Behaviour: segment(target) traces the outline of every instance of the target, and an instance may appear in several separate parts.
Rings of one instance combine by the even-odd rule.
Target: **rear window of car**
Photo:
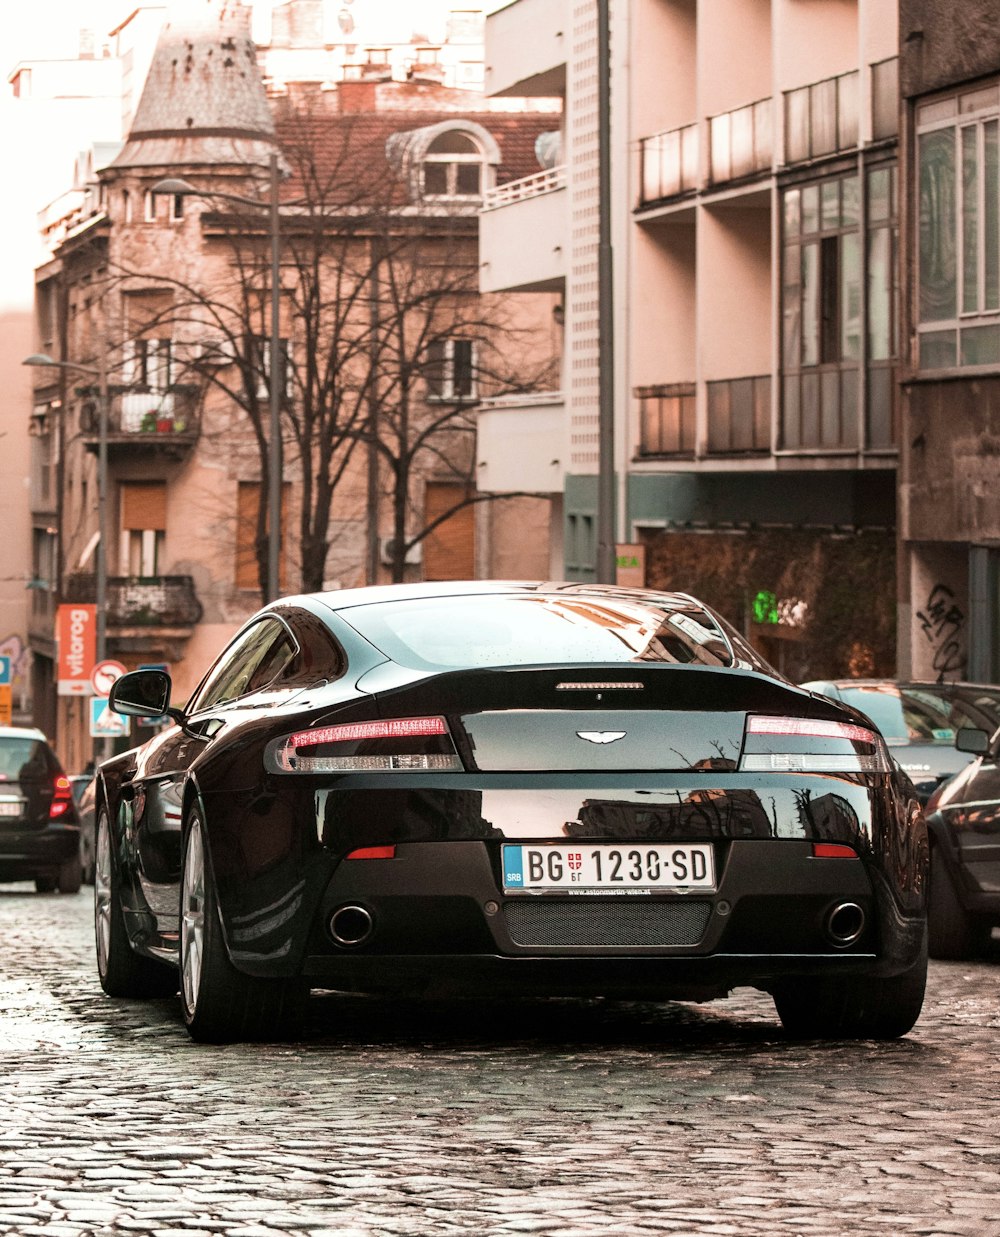
[[[981,722],[970,716],[960,700],[931,688],[897,688],[888,685],[852,688],[840,686],[839,695],[843,701],[867,714],[890,743],[912,742],[953,747],[957,729],[967,726],[979,726]]]
[[[0,738],[0,782],[11,782],[33,777],[41,778],[50,772],[50,760],[47,747],[43,741],[25,737],[6,736]]]
[[[536,595],[515,597],[422,599],[356,607],[339,613],[368,640],[399,664],[416,669],[447,669],[559,663],[655,662],[731,666],[737,661],[735,633],[724,633],[712,615],[694,604],[685,608],[658,607],[631,600],[612,600],[578,595],[561,597]],[[746,653],[748,665],[754,656],[740,646],[740,653]]]

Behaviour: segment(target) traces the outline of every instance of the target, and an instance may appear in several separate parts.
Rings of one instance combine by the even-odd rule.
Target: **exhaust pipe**
[[[330,915],[329,930],[334,941],[341,946],[355,947],[365,943],[373,933],[374,921],[369,911],[360,905],[347,904],[339,907]]]
[[[865,912],[857,903],[845,902],[836,905],[827,914],[824,925],[824,931],[829,941],[837,948],[845,948],[855,943],[863,933],[866,922]]]

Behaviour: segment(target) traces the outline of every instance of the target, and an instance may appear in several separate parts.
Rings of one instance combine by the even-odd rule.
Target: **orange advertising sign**
[[[90,677],[96,656],[96,607],[92,604],[63,604],[58,607],[56,621],[56,635],[58,647],[58,670],[57,675],[59,695],[92,695],[94,690]]]

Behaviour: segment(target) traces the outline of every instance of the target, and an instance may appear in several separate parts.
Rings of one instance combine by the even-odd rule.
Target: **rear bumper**
[[[0,881],[13,881],[33,878],[38,875],[49,875],[54,873],[60,865],[73,858],[79,852],[79,827],[75,824],[70,825],[61,823],[40,830],[0,833]]]
[[[739,985],[766,987],[787,975],[895,974],[912,964],[921,953],[923,915],[901,916],[882,877],[861,859],[816,859],[806,840],[752,840],[717,844],[717,885],[713,891],[619,896],[510,894],[500,886],[499,844],[480,841],[402,844],[393,858],[341,862],[319,900],[301,969],[315,984],[366,991],[401,990],[439,994],[497,990],[709,999]],[[259,938],[237,929],[228,936],[233,960],[241,970],[262,975],[286,973],[289,958],[262,957]],[[353,943],[336,940],[335,917],[346,910],[360,913],[355,923],[371,923]],[[835,914],[848,906],[859,927],[855,939],[837,942],[832,931]]]

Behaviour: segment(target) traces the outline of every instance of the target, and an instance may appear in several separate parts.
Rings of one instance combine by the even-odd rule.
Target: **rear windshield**
[[[840,686],[839,695],[843,701],[867,714],[890,743],[912,742],[950,746],[954,745],[957,729],[965,727],[980,727],[984,723],[968,710],[960,700],[935,691],[933,687],[904,688],[869,686],[854,688]]]
[[[693,603],[684,607],[656,606],[640,600],[610,600],[579,595],[562,597],[544,596],[428,598],[356,607],[339,613],[365,637],[398,664],[417,669],[442,669],[571,663],[646,662],[732,666],[738,656],[747,655],[744,665],[756,660],[742,645],[734,657],[735,633],[725,633],[713,616]]]
[[[44,742],[26,737],[0,737],[0,782],[10,782],[43,777],[50,771],[47,749]]]

